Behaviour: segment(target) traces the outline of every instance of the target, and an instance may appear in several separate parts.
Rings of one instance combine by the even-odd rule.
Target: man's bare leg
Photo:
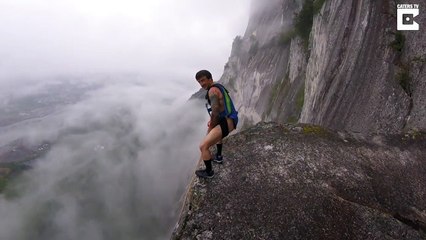
[[[215,163],[222,164],[223,162],[222,149],[223,145],[222,144],[222,140],[220,140],[216,145],[216,150],[217,150],[213,158],[213,160]],[[232,132],[234,129],[234,125],[232,119],[227,118],[228,128],[229,132]]]
[[[213,177],[214,173],[212,169],[212,157],[209,148],[217,143],[221,140],[222,136],[222,132],[220,127],[219,125],[214,128],[208,133],[200,144],[201,158],[206,166],[206,170],[197,170],[196,173],[197,176],[205,178],[209,178]]]

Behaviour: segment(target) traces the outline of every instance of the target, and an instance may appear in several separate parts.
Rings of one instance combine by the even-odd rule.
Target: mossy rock
[[[323,135],[328,135],[328,131],[325,129],[319,126],[311,125],[302,125],[303,133],[308,134],[315,134],[325,136]]]

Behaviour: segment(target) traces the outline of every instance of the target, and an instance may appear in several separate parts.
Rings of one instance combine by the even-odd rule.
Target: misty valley
[[[64,81],[48,84],[31,91],[15,91],[7,98],[1,99],[0,156],[0,215],[9,217],[0,223],[0,239],[132,239],[143,236],[150,240],[170,236],[177,219],[180,200],[189,182],[192,170],[197,162],[197,141],[204,133],[205,116],[202,104],[187,102],[187,98],[173,99],[169,91],[157,85],[123,77],[110,77],[111,81],[96,81],[90,80]],[[190,113],[183,114],[187,108],[196,109]],[[170,88],[176,92],[179,88],[178,84]],[[187,143],[184,147],[179,142]]]
[[[14,96],[6,96],[1,103],[0,114],[0,133],[7,131],[11,131],[42,121],[50,115],[62,110],[67,105],[73,104],[81,100],[88,91],[101,87],[96,84],[78,83],[74,83],[70,81],[59,81],[52,83],[46,84],[36,91],[26,94]],[[41,143],[33,144],[28,143],[25,138],[12,139],[1,139],[0,144],[0,192],[2,192],[11,178],[16,176],[24,170],[29,169],[33,161],[48,152],[52,143],[48,140]]]

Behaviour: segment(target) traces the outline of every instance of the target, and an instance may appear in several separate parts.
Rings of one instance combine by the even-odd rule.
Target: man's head
[[[202,88],[207,90],[213,83],[212,75],[209,71],[205,70],[201,70],[196,73],[195,77],[197,81],[200,85]]]

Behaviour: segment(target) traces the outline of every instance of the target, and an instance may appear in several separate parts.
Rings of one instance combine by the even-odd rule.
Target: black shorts
[[[221,118],[219,124],[221,128],[222,134],[222,139],[229,135],[229,130],[227,120],[226,118]]]

